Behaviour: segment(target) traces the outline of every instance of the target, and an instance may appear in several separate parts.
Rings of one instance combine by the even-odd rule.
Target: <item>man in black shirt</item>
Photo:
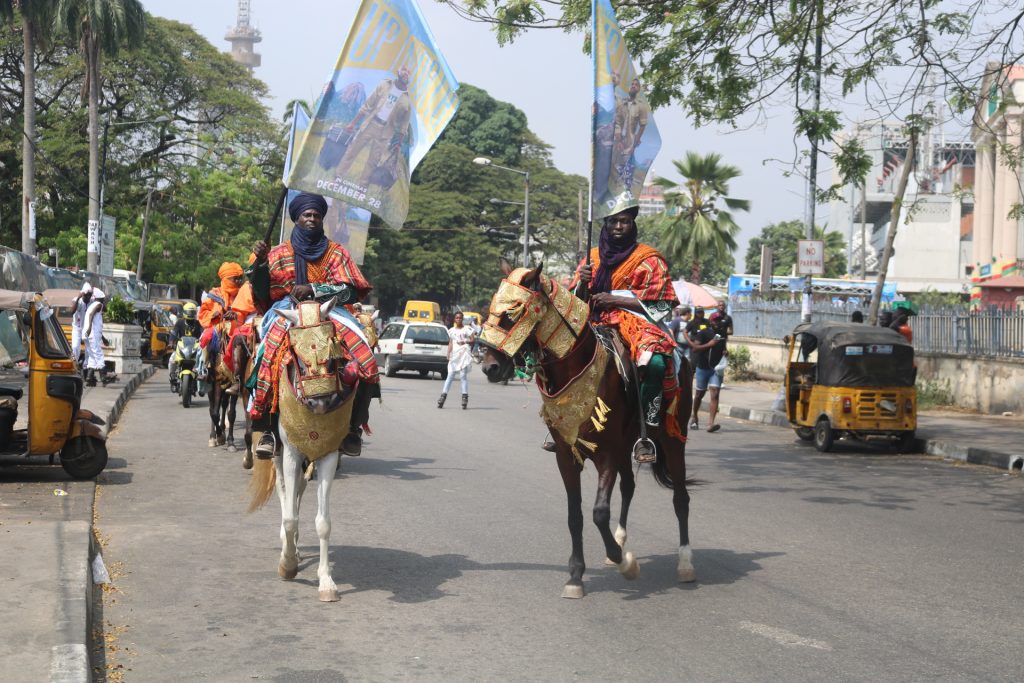
[[[708,432],[717,432],[721,427],[716,422],[720,389],[725,371],[715,370],[726,352],[725,328],[716,312],[711,321],[704,321],[701,314],[701,324],[697,324],[697,316],[687,328],[686,334],[691,346],[692,359],[694,364],[695,393],[693,405],[693,411],[690,428],[699,428],[698,413],[704,394],[710,391]]]
[[[725,300],[717,302],[716,311],[712,316],[716,315],[720,316],[720,324],[719,322],[720,333],[725,337],[731,336],[734,334],[733,327],[733,320],[727,312],[727,305]]]

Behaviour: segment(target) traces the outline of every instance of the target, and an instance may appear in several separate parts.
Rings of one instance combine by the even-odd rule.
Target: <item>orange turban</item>
[[[217,272],[220,279],[226,279],[241,276],[245,273],[242,268],[238,263],[232,262],[223,262]]]

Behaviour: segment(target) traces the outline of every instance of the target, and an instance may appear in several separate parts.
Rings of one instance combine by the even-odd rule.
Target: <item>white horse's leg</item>
[[[679,547],[679,561],[677,567],[677,577],[680,582],[694,582],[696,579],[696,573],[692,561],[693,554],[690,545],[684,545]]]
[[[296,550],[299,511],[297,491],[302,475],[302,459],[300,454],[293,449],[286,439],[282,438],[283,454],[280,461],[280,465],[283,471],[284,493],[282,500],[282,553],[279,566],[279,575],[285,579],[293,579],[298,573],[298,559]]]
[[[319,582],[319,601],[330,602],[338,600],[337,587],[331,575],[329,559],[329,543],[331,528],[331,521],[329,509],[331,487],[339,458],[337,450],[316,461],[316,468],[318,487],[318,509],[315,521],[320,547],[320,559],[317,571]]]

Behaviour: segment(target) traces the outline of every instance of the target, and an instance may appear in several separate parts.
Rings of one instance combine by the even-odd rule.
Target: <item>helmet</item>
[[[183,309],[183,314],[186,319],[195,319],[197,314],[197,306],[193,303],[189,302],[184,304]]]

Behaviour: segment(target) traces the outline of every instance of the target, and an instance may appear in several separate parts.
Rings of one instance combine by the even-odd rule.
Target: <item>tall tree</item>
[[[99,110],[101,83],[101,55],[115,56],[122,47],[135,48],[141,44],[145,31],[146,15],[140,0],[58,0],[55,11],[57,28],[77,40],[85,62],[85,82],[83,90],[87,94],[89,118],[89,224],[98,229],[100,217],[100,151]],[[88,269],[95,272],[98,268],[98,252],[94,241],[90,240],[88,246]]]
[[[677,182],[659,176],[654,182],[666,189],[665,195],[666,211],[661,218],[662,234],[661,243],[669,259],[678,262],[688,261],[691,265],[691,282],[701,283],[701,264],[703,260],[735,251],[737,245],[735,238],[740,229],[733,218],[731,210],[750,211],[750,201],[728,197],[730,181],[742,174],[737,167],[721,163],[721,156],[715,153],[704,155],[688,151],[684,160],[672,160],[677,173],[685,179],[681,192],[676,190]]]
[[[22,52],[23,74],[22,105],[23,120],[22,157],[21,248],[23,252],[31,255],[35,255],[35,240],[31,232],[31,214],[35,197],[35,94],[36,88],[35,63],[36,47],[39,42],[47,39],[50,33],[54,0],[0,0],[0,19],[13,19],[13,8],[17,7],[21,20],[23,48]]]
[[[771,224],[763,228],[758,236],[750,240],[745,257],[745,273],[756,273],[760,271],[761,248],[766,245],[773,250],[773,275],[790,276],[796,260],[798,241],[807,237],[804,223],[798,219]],[[823,227],[815,226],[814,238],[823,241],[825,246],[825,270],[824,277],[834,278],[841,277],[846,273],[846,245],[842,234],[837,231],[826,231]]]

